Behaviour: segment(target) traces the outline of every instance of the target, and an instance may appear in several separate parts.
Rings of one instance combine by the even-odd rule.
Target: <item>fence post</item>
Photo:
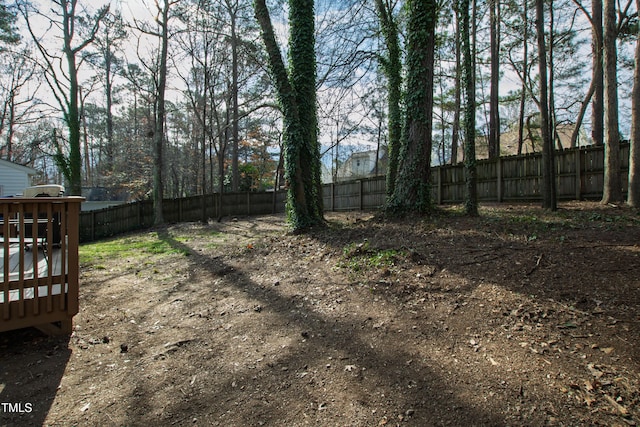
[[[575,192],[575,197],[577,201],[581,200],[582,187],[581,168],[582,168],[581,163],[581,151],[579,147],[575,151],[575,187],[576,185]]]
[[[249,192],[247,192],[247,215],[250,216],[251,216],[251,193]]]
[[[498,158],[496,168],[497,166],[497,189],[496,187],[497,195],[497,202],[500,203],[503,201],[503,189],[502,168],[502,158]]]
[[[437,204],[440,205],[442,204],[442,166],[438,166],[437,169]]]
[[[332,181],[330,185],[331,191],[331,211],[335,211],[335,183]]]

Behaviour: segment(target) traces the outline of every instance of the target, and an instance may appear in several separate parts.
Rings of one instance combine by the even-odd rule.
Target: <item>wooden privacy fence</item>
[[[478,190],[479,200],[484,202],[537,201],[542,200],[542,155],[537,153],[527,155],[503,157],[496,160],[481,160],[477,162]],[[257,193],[233,193],[217,194],[164,200],[164,219],[169,222],[196,221],[203,219],[203,205],[205,218],[214,218],[222,216],[257,215],[285,212],[285,191]],[[600,145],[557,151],[555,155],[558,199],[562,200],[598,198],[602,196],[604,169],[604,148]],[[142,201],[89,212],[82,212],[80,219],[80,237],[82,241],[89,241],[153,225],[153,201]],[[330,211],[366,209],[378,209],[384,205],[386,197],[386,176],[379,176],[355,181],[327,184],[323,186],[323,199],[325,209]],[[432,167],[432,199],[439,204],[464,202],[465,186],[464,166],[460,164]],[[623,193],[627,191],[629,144],[622,144],[620,153]]]
[[[485,202],[542,201],[542,154],[536,153],[526,155],[502,157],[495,160],[481,160],[477,162],[478,193],[479,200]],[[604,149],[601,145],[555,151],[557,195],[559,200],[575,200],[601,198],[604,179]],[[384,205],[385,199],[386,177],[380,176],[350,182],[327,184],[324,188],[324,207],[329,210],[377,209]],[[461,203],[465,199],[465,173],[463,164],[441,166],[432,168],[432,199],[436,204]],[[623,192],[626,193],[628,184],[629,144],[622,144],[620,151]]]
[[[205,195],[174,199],[164,199],[163,204],[163,214],[166,222],[186,222],[225,216],[260,215],[284,212],[286,195],[285,190],[276,192],[266,192],[230,193]],[[91,241],[135,230],[152,226],[154,222],[153,201],[146,200],[114,206],[96,211],[82,212],[80,216],[80,238],[82,242]]]

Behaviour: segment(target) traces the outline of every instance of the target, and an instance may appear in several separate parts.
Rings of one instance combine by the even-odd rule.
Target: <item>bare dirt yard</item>
[[[456,207],[447,208],[432,217],[392,219],[373,213],[327,213],[328,226],[299,236],[287,232],[283,217],[226,218],[220,223],[176,224],[81,247],[81,308],[71,337],[51,338],[29,329],[0,334],[0,425],[14,426],[306,426],[522,426],[640,425],[640,215],[626,208],[585,203],[561,204],[561,210],[551,215],[532,205],[483,206],[480,218],[465,218]]]

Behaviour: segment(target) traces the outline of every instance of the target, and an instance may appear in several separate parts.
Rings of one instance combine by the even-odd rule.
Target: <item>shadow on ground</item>
[[[48,337],[34,329],[29,328],[0,333],[0,425],[7,426],[38,426],[43,425],[55,398],[71,354],[69,347],[69,337]],[[9,372],[5,369],[10,359],[12,368]],[[35,400],[33,396],[39,396]]]

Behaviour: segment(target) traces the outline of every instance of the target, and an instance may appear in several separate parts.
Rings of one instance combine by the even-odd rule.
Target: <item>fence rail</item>
[[[542,155],[537,153],[518,156],[503,157],[496,160],[481,160],[477,162],[478,196],[482,202],[538,201],[542,199]],[[284,212],[286,196],[284,191],[258,193],[226,193],[164,200],[164,217],[167,222],[193,221],[224,216],[257,215]],[[555,156],[558,199],[562,200],[598,198],[602,196],[604,177],[604,149],[601,145],[556,151]],[[151,226],[153,222],[153,207],[151,201],[142,201],[83,213],[80,218],[80,237],[82,241],[89,241]],[[330,211],[376,209],[384,205],[386,197],[386,176],[380,176],[355,181],[327,184],[323,186],[323,200],[325,209]],[[432,200],[439,204],[464,202],[465,194],[464,165],[446,165],[432,168]],[[620,149],[623,192],[627,192],[629,157],[629,144],[622,144]]]

